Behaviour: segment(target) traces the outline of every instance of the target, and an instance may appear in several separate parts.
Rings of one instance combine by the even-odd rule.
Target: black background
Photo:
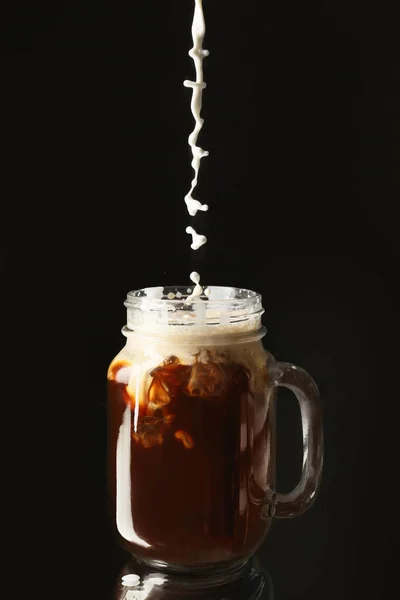
[[[204,0],[207,30],[204,46],[211,54],[204,62],[204,127],[198,142],[211,153],[202,162],[196,197],[210,205],[209,212],[190,219],[183,200],[192,176],[187,138],[193,127],[189,91],[181,83],[195,74],[189,52],[192,0],[101,1],[14,5],[2,17],[3,141],[6,152],[3,167],[7,205],[16,209],[20,234],[5,249],[11,256],[20,242],[23,253],[16,281],[36,293],[42,312],[35,325],[50,340],[46,356],[50,359],[69,332],[73,349],[64,352],[68,365],[83,364],[70,377],[83,379],[60,414],[75,423],[62,438],[63,455],[59,500],[64,500],[63,527],[73,529],[68,574],[81,573],[78,551],[85,556],[92,598],[107,599],[124,556],[112,538],[107,509],[105,470],[105,375],[108,364],[124,343],[120,330],[125,322],[124,295],[131,289],[153,285],[188,283],[190,270],[200,270],[204,284],[234,285],[260,290],[265,302],[266,347],[278,358],[304,367],[319,384],[324,409],[326,447],[323,483],[315,506],[301,518],[275,524],[261,553],[273,579],[277,600],[389,597],[389,586],[395,579],[394,549],[398,544],[398,451],[395,412],[398,401],[396,344],[399,331],[397,280],[400,247],[396,214],[399,197],[399,66],[394,3],[329,0],[267,2],[255,0]],[[279,415],[280,487],[288,490],[296,481],[300,432],[294,399],[283,395]],[[189,222],[209,238],[208,244],[196,253],[191,250],[185,228]],[[45,468],[54,460],[45,437],[41,462]],[[54,501],[46,495],[42,503],[52,511],[50,530],[54,525]],[[60,547],[60,536],[50,534],[49,549]],[[50,327],[54,324],[62,331],[55,342]]]

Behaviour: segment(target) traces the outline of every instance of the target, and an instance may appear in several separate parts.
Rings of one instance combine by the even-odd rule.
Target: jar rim
[[[192,286],[155,286],[129,291],[124,304],[127,309],[127,328],[135,330],[147,330],[155,328],[159,331],[166,328],[170,331],[173,326],[176,331],[188,328],[205,329],[209,334],[211,326],[216,334],[243,331],[253,331],[261,327],[261,316],[264,312],[262,305],[262,297],[259,292],[244,288],[225,286],[208,286],[207,293],[189,302],[187,300],[193,290]]]

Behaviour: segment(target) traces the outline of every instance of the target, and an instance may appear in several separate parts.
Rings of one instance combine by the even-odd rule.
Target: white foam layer
[[[223,305],[214,308],[212,304],[199,299],[200,289],[200,284],[196,280],[196,286],[184,303],[187,307],[188,303],[193,310],[184,310],[165,304],[161,306],[162,310],[157,308],[150,310],[146,304],[143,308],[127,306],[127,326],[129,330],[172,336],[177,335],[185,336],[200,335],[212,336],[231,335],[252,332],[256,335],[262,326],[261,319],[264,310],[260,308],[249,315],[249,308],[230,310],[229,305],[224,309]],[[191,275],[198,275],[196,272]]]
[[[215,343],[230,343],[232,340],[231,336],[239,335],[247,333],[257,338],[262,336],[261,327],[261,316],[257,317],[253,319],[234,322],[230,322],[229,315],[224,315],[224,313],[219,313],[212,317],[213,324],[197,324],[192,317],[181,319],[187,323],[165,324],[158,321],[151,322],[147,321],[145,324],[141,325],[133,321],[128,318],[128,330],[124,328],[124,334],[128,336],[130,332],[136,331],[145,334],[160,336],[167,336],[172,339],[181,338],[183,343],[191,343],[191,339],[201,336],[208,339],[212,344],[215,337]],[[209,321],[210,317],[207,313],[203,318],[203,323],[205,318]],[[226,336],[226,340],[220,340]]]

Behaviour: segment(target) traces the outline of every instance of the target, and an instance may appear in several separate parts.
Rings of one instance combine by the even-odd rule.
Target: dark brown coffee
[[[129,551],[140,558],[187,566],[235,560],[250,555],[262,541],[271,521],[261,518],[268,488],[274,485],[274,445],[272,419],[272,406],[266,411],[265,392],[251,390],[252,372],[243,364],[232,362],[222,353],[217,355],[203,352],[201,361],[197,356],[193,365],[183,364],[173,355],[150,372],[150,383],[138,401],[127,384],[116,381],[117,371],[129,365],[123,361],[112,363],[109,373],[109,479],[110,495],[116,511],[117,479],[117,446],[126,407],[131,406],[130,445],[130,508],[132,521],[137,536],[146,542],[146,547],[130,542],[118,533],[120,543]]]

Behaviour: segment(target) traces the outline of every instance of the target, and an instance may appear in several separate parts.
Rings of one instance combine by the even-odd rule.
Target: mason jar
[[[127,325],[121,330],[127,341],[108,368],[108,479],[113,521],[119,544],[137,559],[153,568],[187,572],[228,572],[244,565],[264,540],[274,518],[292,517],[303,513],[312,503],[320,481],[323,459],[323,438],[320,399],[316,384],[304,370],[289,363],[277,362],[262,344],[266,330],[262,323],[262,296],[254,291],[230,287],[210,286],[205,294],[194,301],[190,300],[192,289],[185,286],[147,288],[129,292],[126,299]],[[288,387],[295,394],[300,406],[303,438],[303,461],[298,485],[291,493],[283,494],[276,490],[275,401],[278,386]]]

